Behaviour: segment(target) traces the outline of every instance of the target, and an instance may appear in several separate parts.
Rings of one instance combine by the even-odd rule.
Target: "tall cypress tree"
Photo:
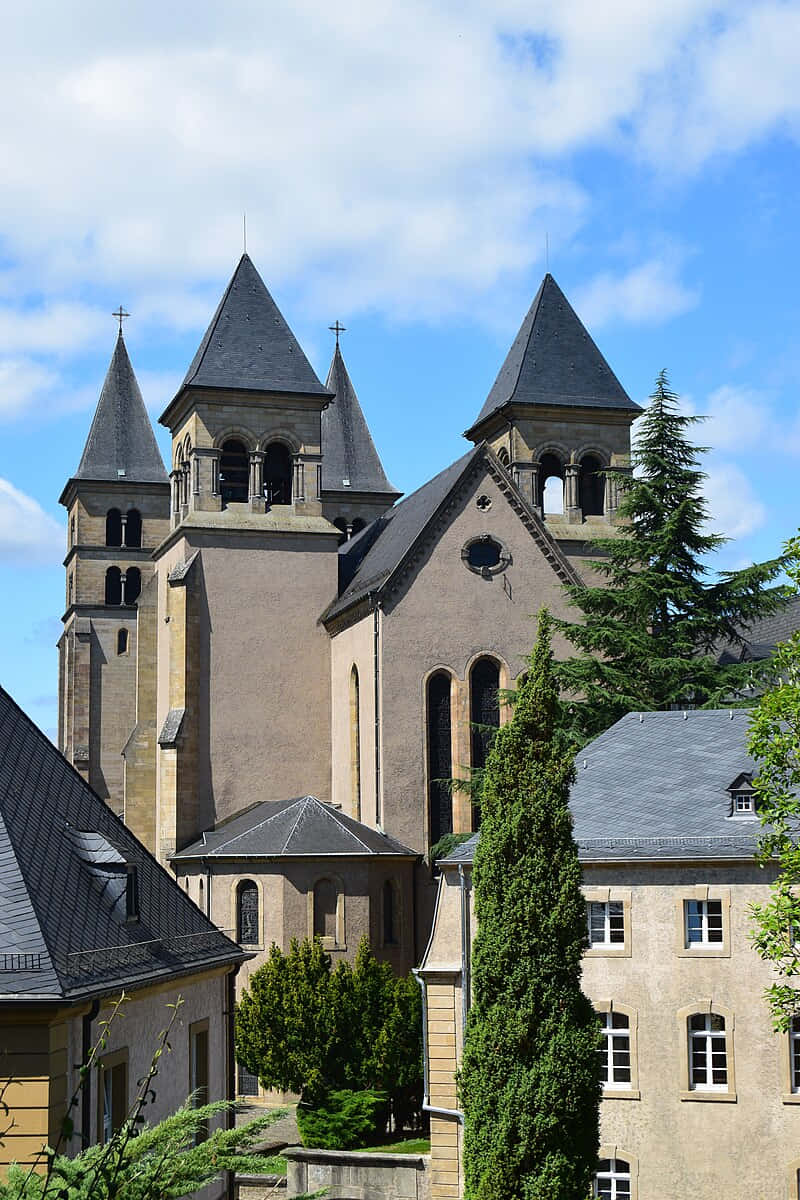
[[[512,720],[497,732],[487,763],[484,782],[481,832],[475,856],[474,879],[477,926],[473,954],[473,1002],[469,1013],[459,1085],[464,1116],[465,1200],[586,1200],[598,1148],[598,1113],[601,1093],[598,1020],[580,986],[582,953],[586,945],[585,904],[568,800],[574,773],[572,758],[559,739],[560,705],[554,680],[548,615],[542,612],[529,675],[518,692]]]
[[[682,415],[666,374],[662,370],[640,425],[632,458],[634,473],[607,472],[621,492],[619,537],[593,540],[600,557],[590,565],[604,580],[596,586],[572,585],[566,591],[584,619],[554,622],[581,653],[557,665],[557,679],[562,690],[579,698],[572,707],[574,728],[579,741],[598,735],[629,711],[660,710],[683,705],[717,707],[743,696],[751,685],[754,663],[718,660],[721,645],[743,646],[742,629],[780,604],[781,592],[767,587],[781,571],[782,558],[713,576],[706,560],[728,540],[707,531],[708,508],[700,490],[705,476],[698,463],[705,449],[690,442],[689,431],[702,417]]]

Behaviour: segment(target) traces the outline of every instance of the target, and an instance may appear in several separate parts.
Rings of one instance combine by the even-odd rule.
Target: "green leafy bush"
[[[298,1129],[304,1145],[308,1147],[338,1150],[347,1150],[363,1146],[371,1140],[385,1123],[387,1106],[387,1093],[369,1089],[357,1091],[349,1089],[340,1089],[330,1092],[324,1099],[314,1106],[303,1103],[298,1105],[297,1112]]]

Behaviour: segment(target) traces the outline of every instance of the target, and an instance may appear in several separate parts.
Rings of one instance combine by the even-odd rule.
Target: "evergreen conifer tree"
[[[519,689],[512,720],[496,733],[487,764],[484,783],[481,833],[475,854],[474,879],[477,926],[473,952],[473,1002],[469,1013],[459,1085],[464,1116],[465,1200],[586,1200],[597,1156],[599,1103],[601,1094],[598,1019],[580,986],[582,953],[586,945],[585,905],[568,801],[574,771],[571,758],[559,735],[560,705],[554,680],[548,615],[542,612],[529,675]]]
[[[780,604],[781,591],[766,587],[781,571],[782,558],[710,578],[705,560],[727,540],[707,531],[708,509],[700,490],[705,476],[698,463],[705,449],[692,444],[687,433],[702,417],[683,415],[663,370],[640,424],[632,458],[634,473],[606,472],[621,493],[619,536],[592,541],[601,557],[590,565],[604,580],[596,586],[574,585],[567,588],[571,601],[583,613],[580,622],[555,621],[555,625],[582,653],[557,665],[556,674],[561,690],[579,698],[572,707],[574,731],[579,742],[598,735],[629,711],[654,711],[682,705],[718,707],[742,697],[750,687],[755,666],[732,655],[719,662],[721,646],[743,646],[742,629]]]

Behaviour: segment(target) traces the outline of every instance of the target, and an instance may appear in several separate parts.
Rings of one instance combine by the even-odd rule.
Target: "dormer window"
[[[736,818],[752,818],[757,816],[757,799],[755,790],[752,785],[752,775],[748,773],[742,773],[734,779],[727,789],[731,800],[729,817]]]

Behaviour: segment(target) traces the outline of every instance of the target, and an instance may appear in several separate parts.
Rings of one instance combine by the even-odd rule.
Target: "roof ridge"
[[[272,813],[261,821],[222,842],[212,850],[210,854],[215,854],[243,838],[262,828],[291,810],[297,804],[301,804],[305,798],[300,796],[288,803],[277,812]],[[235,814],[230,820],[234,820],[241,816],[245,816],[248,810]]]
[[[231,290],[238,271],[243,261],[250,258],[245,251],[240,257],[220,300],[204,337],[205,345],[202,346],[202,350],[191,376],[187,375],[182,384],[182,388],[188,386],[197,375],[204,361],[209,349],[226,301]],[[194,364],[194,359],[189,368]]]
[[[287,836],[282,848],[282,853],[285,853],[301,819],[303,810],[301,808],[293,825]],[[302,806],[309,797],[305,797],[298,799],[297,804]],[[293,805],[290,805],[287,811],[290,811]]]

